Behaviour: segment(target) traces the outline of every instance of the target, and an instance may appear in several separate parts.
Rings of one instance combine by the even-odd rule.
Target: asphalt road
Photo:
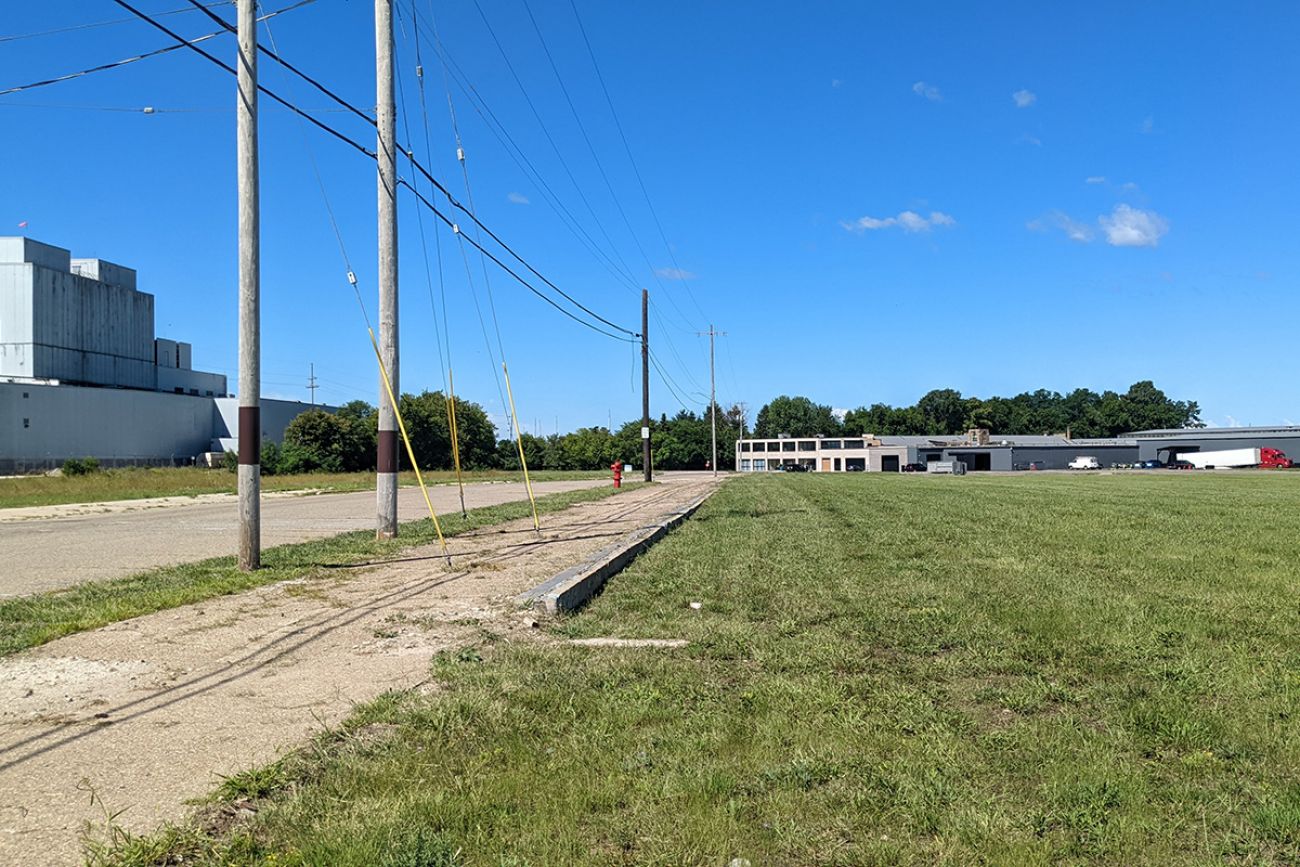
[[[150,568],[233,554],[237,543],[237,499],[232,495],[215,495],[192,499],[173,498],[75,506],[0,510],[0,597],[19,596],[129,575]],[[266,495],[262,505],[262,547],[310,540],[375,526],[375,494],[371,492],[309,495]],[[525,499],[527,495],[522,483],[481,483],[466,485],[466,506],[472,508]],[[410,521],[428,514],[419,489],[410,486],[399,491],[399,520]],[[608,485],[607,479],[537,482],[533,488],[537,495]],[[455,486],[430,487],[434,508],[440,515],[460,510]]]

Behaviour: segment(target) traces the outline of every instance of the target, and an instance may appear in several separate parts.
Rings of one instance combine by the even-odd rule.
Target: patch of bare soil
[[[355,705],[387,691],[421,685],[435,652],[473,641],[487,627],[506,641],[525,639],[533,615],[513,609],[512,597],[582,560],[622,535],[681,507],[713,486],[709,481],[681,480],[646,488],[544,517],[540,538],[527,520],[514,522],[448,540],[454,560],[449,568],[436,546],[411,550],[394,562],[338,570],[325,579],[285,583],[159,613],[70,636],[0,662],[0,863],[33,865],[78,863],[84,830],[111,812],[125,829],[143,833],[162,821],[182,819],[186,800],[206,795],[225,776],[280,757],[322,726],[336,724]]]

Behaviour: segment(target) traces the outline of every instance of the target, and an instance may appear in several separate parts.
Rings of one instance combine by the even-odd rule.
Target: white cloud
[[[697,275],[687,270],[674,267],[655,268],[655,272],[659,277],[670,280],[687,280],[696,279]]]
[[[930,85],[923,81],[918,81],[913,84],[912,89],[914,93],[931,101],[942,101],[942,95],[938,87]]]
[[[1156,131],[1154,117],[1152,116],[1148,116],[1144,118],[1140,127],[1140,131],[1144,134],[1151,134]]]
[[[1026,133],[1021,136],[1020,141],[1035,146],[1042,146],[1042,141],[1037,137],[1027,133]]]
[[[955,225],[956,221],[951,215],[937,211],[931,211],[928,217],[911,210],[905,210],[895,216],[882,218],[865,216],[853,221],[841,221],[841,225],[845,230],[856,233],[898,227],[909,233],[925,232],[936,226],[946,227]]]
[[[1012,94],[1012,98],[1017,108],[1023,109],[1032,106],[1036,101],[1037,97],[1035,93],[1026,89],[1020,89]]]
[[[1226,423],[1226,427],[1233,428],[1242,427],[1241,423],[1237,419],[1230,415],[1225,415]]]
[[[850,410],[846,408],[832,408],[832,414],[836,417],[839,422],[843,423],[845,417]]]
[[[1056,210],[1039,219],[1030,222],[1027,227],[1035,231],[1045,231],[1051,228],[1059,229],[1071,240],[1082,243],[1092,242],[1094,235],[1093,229],[1088,225],[1075,220],[1062,211]]]
[[[1105,176],[1090,176],[1085,179],[1085,183],[1091,185],[1097,185],[1104,184],[1106,180]]]
[[[843,83],[841,79],[836,78],[831,81],[831,88],[837,88],[841,87],[842,83]]]
[[[1139,189],[1138,185],[1134,182],[1127,182],[1121,185],[1121,190],[1127,192],[1134,192]]]
[[[1160,238],[1168,232],[1168,222],[1155,212],[1133,208],[1126,204],[1121,203],[1116,206],[1110,215],[1100,217],[1099,222],[1106,235],[1107,243],[1113,246],[1135,247],[1140,246],[1157,246]]]
[[[525,196],[517,192],[511,192],[507,194],[507,201],[514,204],[523,205],[530,205],[530,200]]]

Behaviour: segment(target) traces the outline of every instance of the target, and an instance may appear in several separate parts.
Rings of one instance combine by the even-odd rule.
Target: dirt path
[[[0,864],[46,865],[78,863],[84,823],[103,821],[103,808],[90,805],[91,789],[124,828],[139,832],[184,815],[183,801],[211,792],[222,776],[277,758],[322,725],[336,723],[355,705],[388,690],[421,684],[434,652],[463,643],[486,627],[508,640],[527,628],[529,614],[516,611],[509,600],[635,528],[680,508],[714,486],[705,479],[678,479],[544,517],[542,539],[533,534],[530,521],[512,522],[451,540],[454,569],[449,569],[433,547],[413,550],[397,562],[339,571],[338,577],[281,584],[144,617],[72,636],[0,662]]]
[[[87,581],[127,576],[150,568],[233,554],[237,524],[237,498],[227,493],[194,497],[0,510],[0,596],[16,596],[63,588]],[[364,492],[317,494],[270,493],[264,496],[262,508],[262,542],[265,547],[315,539],[375,526],[375,493]],[[466,484],[466,505],[473,508],[526,499],[524,484],[491,482]],[[419,488],[405,487],[399,490],[399,518],[408,521],[428,514]],[[430,488],[431,501],[439,515],[460,510],[456,486],[438,485]],[[608,485],[606,480],[566,480],[534,483],[537,495]]]

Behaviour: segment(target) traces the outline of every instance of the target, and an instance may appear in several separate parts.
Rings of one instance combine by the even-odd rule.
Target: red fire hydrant
[[[615,488],[621,488],[621,483],[623,466],[623,462],[620,460],[616,460],[611,466],[611,470],[613,471],[613,480]]]

